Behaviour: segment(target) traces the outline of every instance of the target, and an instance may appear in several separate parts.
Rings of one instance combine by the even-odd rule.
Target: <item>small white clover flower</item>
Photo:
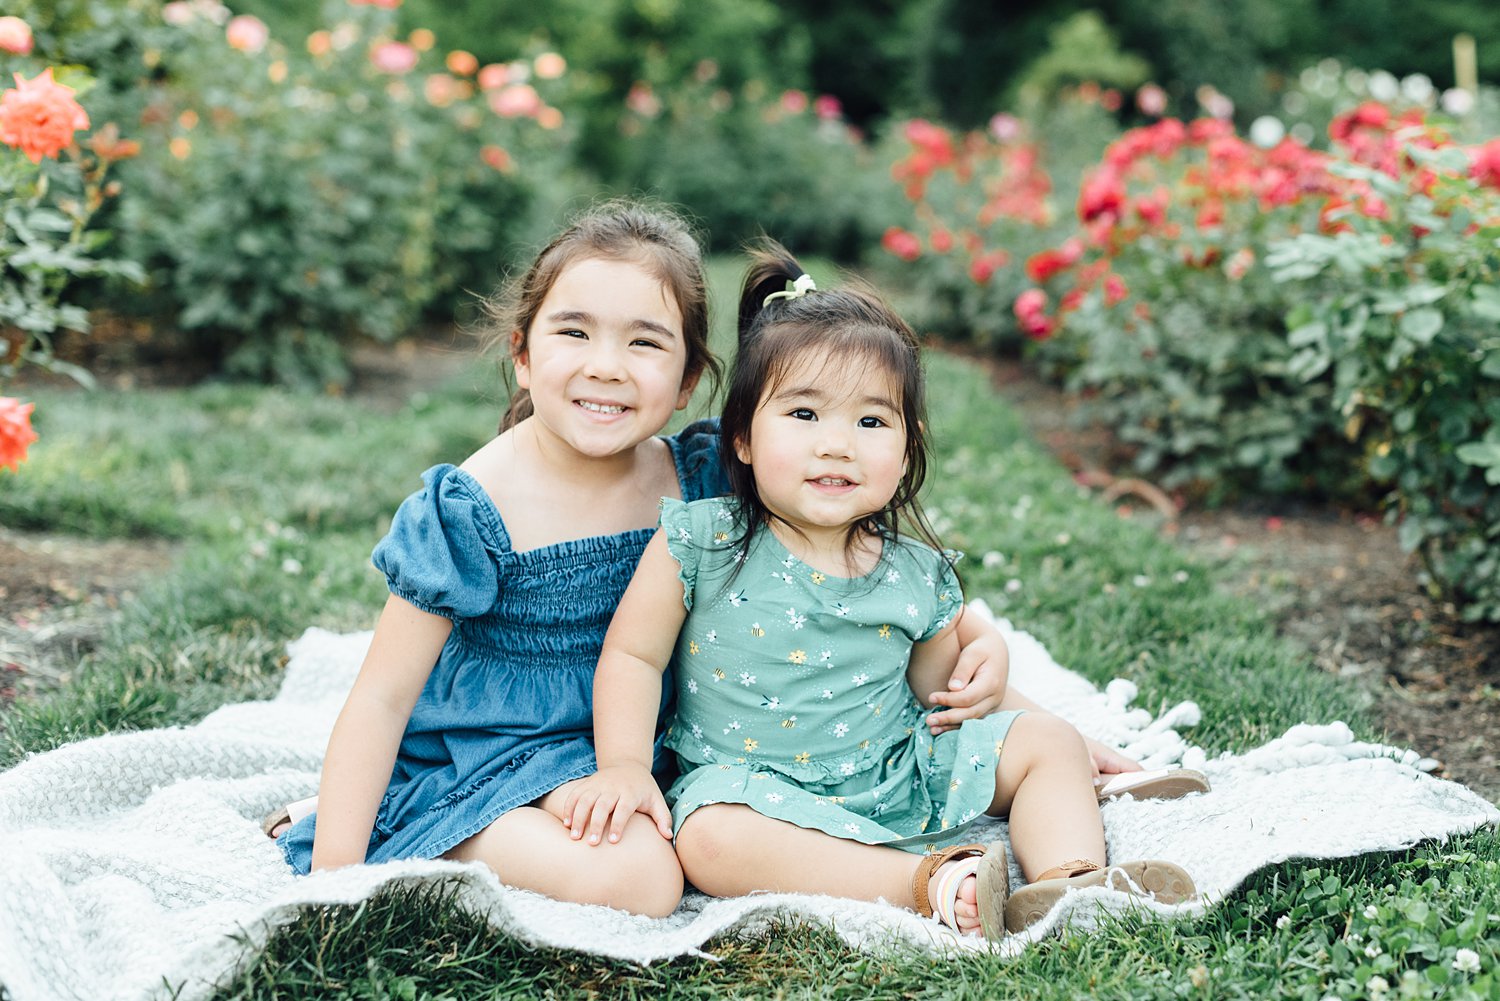
[[[1367,981],[1366,988],[1371,998],[1378,998],[1384,996],[1390,989],[1390,984],[1386,979],[1380,976],[1373,976]]]
[[[1151,578],[1143,574],[1137,574],[1132,579],[1132,584],[1138,588],[1143,588],[1147,586],[1151,583]]]
[[[303,569],[302,563],[294,558],[288,557],[282,561],[281,566],[282,572],[289,575],[296,575],[301,573]]]
[[[1363,911],[1363,917],[1367,920],[1373,921],[1378,919],[1379,913],[1377,907],[1372,904],[1366,906]]]
[[[267,545],[263,540],[257,539],[250,544],[249,548],[249,552],[251,556],[257,559],[265,558],[269,554],[269,549]]]
[[[1062,532],[1055,536],[1055,541],[1057,545],[1064,546],[1068,545],[1072,540],[1070,533]]]
[[[1383,950],[1379,944],[1373,942],[1365,946],[1363,953],[1369,958],[1376,958],[1382,954]]]
[[[1481,967],[1479,954],[1473,950],[1465,948],[1459,948],[1451,965],[1454,970],[1467,973],[1474,973],[1479,971]]]
[[[1282,915],[1276,920],[1275,925],[1277,929],[1284,929],[1291,924],[1291,920],[1290,915]]]
[[[982,564],[985,569],[993,569],[1003,565],[1005,561],[1005,557],[1001,552],[991,550],[985,553],[982,558]]]
[[[1015,593],[1022,589],[1021,580],[1013,578],[1008,580],[1004,588],[1007,593]]]
[[[1173,581],[1180,584],[1185,583],[1189,580],[1189,575],[1187,571],[1183,570],[1178,570],[1173,575]]]

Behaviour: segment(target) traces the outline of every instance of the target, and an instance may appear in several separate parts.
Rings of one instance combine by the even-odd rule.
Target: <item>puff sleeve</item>
[[[388,535],[378,543],[371,557],[375,567],[385,574],[390,591],[423,611],[456,620],[481,616],[495,608],[499,594],[499,567],[496,556],[502,546],[502,529],[492,503],[472,479],[452,465],[438,465],[423,473],[424,487],[407,498],[396,512]]]

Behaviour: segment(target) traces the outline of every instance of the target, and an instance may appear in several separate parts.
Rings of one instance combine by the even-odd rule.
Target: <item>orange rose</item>
[[[75,132],[89,127],[89,119],[86,113],[73,97],[73,89],[55,82],[50,67],[29,82],[19,73],[15,74],[17,88],[0,94],[0,141],[19,149],[36,164],[44,157],[54,157],[71,143]]]

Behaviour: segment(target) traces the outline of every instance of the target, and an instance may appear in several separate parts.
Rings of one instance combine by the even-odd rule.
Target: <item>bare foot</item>
[[[977,876],[971,875],[960,883],[954,910],[958,925],[957,931],[965,935],[982,935],[977,902]],[[928,902],[934,913],[941,913],[938,907],[936,893],[941,881],[941,875],[958,862],[950,861],[937,869],[928,885]]]

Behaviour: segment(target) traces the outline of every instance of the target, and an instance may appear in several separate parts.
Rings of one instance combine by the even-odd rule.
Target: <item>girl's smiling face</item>
[[[517,384],[531,393],[536,431],[582,456],[601,458],[625,452],[662,430],[674,411],[686,407],[697,379],[685,376],[687,353],[680,309],[661,282],[637,261],[587,257],[564,267],[548,292],[522,342],[519,332],[513,352]]]
[[[735,441],[736,456],[753,470],[756,490],[770,513],[810,538],[842,540],[849,527],[891,503],[905,472],[907,435],[903,424],[899,383],[867,358],[836,358],[823,350],[811,349],[786,364],[784,375],[762,398],[752,418],[748,441]]]

